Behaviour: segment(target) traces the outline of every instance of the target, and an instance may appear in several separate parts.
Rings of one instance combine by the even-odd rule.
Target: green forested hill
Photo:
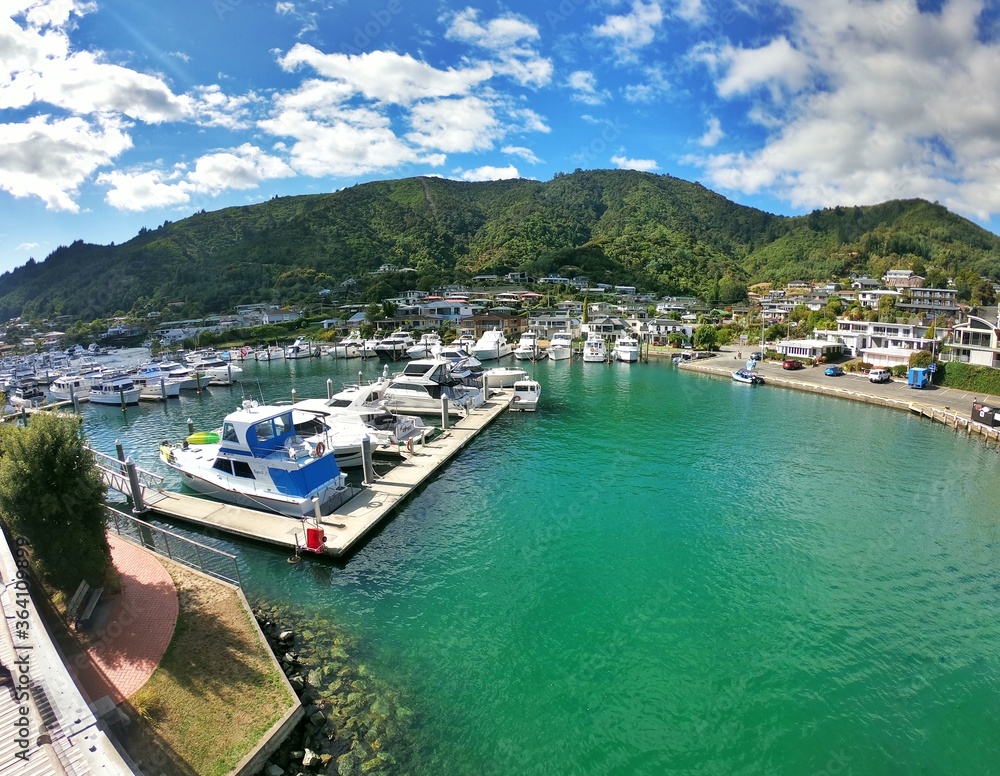
[[[78,243],[55,250],[44,262],[30,264],[0,277],[0,317],[70,314],[87,320],[119,312],[158,310],[173,300],[185,301],[188,315],[225,311],[242,302],[296,302],[315,298],[316,291],[352,277],[358,280],[366,302],[394,293],[390,277],[373,280],[366,275],[384,263],[415,268],[420,288],[482,274],[524,270],[532,274],[586,274],[592,282],[626,283],[661,293],[698,294],[723,277],[739,283],[823,279],[861,271],[877,276],[889,267],[936,269],[948,275],[1000,277],[1000,238],[941,207],[921,200],[895,201],[871,207],[836,207],[792,219],[737,205],[694,182],[632,171],[591,171],[559,176],[548,182],[521,180],[468,183],[436,178],[414,178],[365,184],[330,194],[278,198],[256,205],[201,213],[141,233],[123,245],[101,246]]]

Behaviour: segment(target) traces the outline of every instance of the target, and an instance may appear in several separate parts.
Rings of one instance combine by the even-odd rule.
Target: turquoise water
[[[671,365],[542,364],[533,371],[544,387],[539,414],[504,414],[343,565],[312,560],[290,567],[284,551],[212,537],[206,539],[239,554],[247,593],[322,613],[357,635],[368,668],[399,688],[415,718],[415,752],[398,772],[418,774],[903,773],[987,773],[998,769],[1000,717],[1000,455],[946,429],[897,412],[767,386],[756,388],[675,370]],[[115,436],[147,468],[157,469],[156,444],[185,436],[187,416],[201,429],[217,426],[241,390],[213,389],[210,394],[129,410],[86,408],[86,432],[97,448],[111,452]],[[243,389],[268,399],[325,394],[325,381],[377,375],[377,363],[323,361],[250,365]]]

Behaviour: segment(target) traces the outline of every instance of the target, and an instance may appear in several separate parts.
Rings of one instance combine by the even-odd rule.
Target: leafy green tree
[[[922,350],[918,350],[911,353],[909,357],[908,364],[910,368],[921,368],[929,366],[933,362],[933,357],[931,351]]]
[[[716,327],[711,324],[706,323],[699,326],[694,333],[694,345],[699,348],[710,350],[714,348],[718,341],[718,333]]]
[[[105,531],[104,488],[91,452],[86,449],[80,436],[80,420],[74,416],[51,413],[34,413],[26,427],[5,426],[0,431],[0,519],[10,533],[24,537],[31,543],[31,560],[36,572],[49,585],[70,596],[83,578],[94,585],[105,584],[113,570]]]
[[[929,288],[946,288],[948,283],[948,275],[940,269],[936,268],[931,268],[926,274],[923,286]]]

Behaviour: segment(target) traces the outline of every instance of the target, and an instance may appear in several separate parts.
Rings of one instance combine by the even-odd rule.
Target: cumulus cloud
[[[707,131],[697,140],[702,147],[715,147],[724,135],[719,119],[715,117],[710,117],[707,123]]]
[[[619,169],[625,169],[649,172],[659,169],[659,166],[655,160],[651,159],[631,159],[621,155],[612,156],[610,161]]]
[[[502,153],[513,156],[517,156],[523,159],[530,164],[539,164],[541,161],[532,150],[526,147],[508,145],[501,149]]]
[[[653,42],[657,30],[662,24],[664,16],[658,0],[652,0],[647,3],[642,0],[634,0],[629,14],[608,16],[603,23],[594,28],[594,34],[612,41],[619,58],[626,61],[635,59],[637,49],[647,46]]]
[[[253,189],[265,180],[293,176],[294,172],[285,162],[248,143],[237,148],[215,152],[201,156],[190,171],[182,164],[170,170],[154,169],[106,172],[98,176],[97,183],[110,187],[106,196],[107,203],[120,210],[135,211],[188,204],[194,194],[216,196],[224,191]]]
[[[40,244],[36,242],[24,242],[17,245],[17,250],[22,251],[30,251],[40,247]]]
[[[571,90],[573,99],[588,105],[598,105],[604,103],[610,96],[608,92],[597,88],[597,79],[591,71],[575,71],[567,78],[567,84]]]
[[[469,7],[450,16],[442,17],[442,21],[449,24],[446,34],[447,38],[470,44],[486,51],[492,58],[490,65],[497,73],[509,76],[521,85],[544,86],[550,82],[554,67],[549,59],[541,56],[528,42],[537,40],[540,36],[537,26],[521,17],[511,14],[493,19],[487,22],[480,22],[478,10]]]
[[[17,197],[36,196],[44,201],[47,209],[77,212],[79,208],[75,201],[80,186],[99,168],[106,165],[133,144],[121,123],[108,119],[95,125],[78,117],[55,119],[43,115],[32,117],[21,123],[0,124],[0,188]]]
[[[475,169],[463,171],[459,175],[459,179],[467,181],[482,181],[515,179],[520,177],[518,171],[512,164],[505,167],[498,167],[486,165]]]

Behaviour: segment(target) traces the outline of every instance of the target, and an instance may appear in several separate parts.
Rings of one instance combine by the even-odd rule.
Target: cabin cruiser
[[[483,374],[487,380],[490,388],[511,388],[517,380],[529,377],[525,370],[518,367],[493,367],[485,370]]]
[[[435,332],[429,332],[421,335],[420,339],[412,346],[407,351],[407,358],[425,358],[434,355],[435,349],[442,347],[442,341],[440,335]]]
[[[292,344],[287,346],[284,350],[284,359],[298,359],[309,358],[315,355],[313,349],[312,343],[301,339],[296,339]]]
[[[124,372],[110,372],[104,374],[100,381],[91,387],[89,398],[90,403],[117,405],[131,405],[138,404],[142,389],[134,383],[131,376]]]
[[[210,383],[216,385],[229,385],[240,380],[243,374],[244,368],[226,361],[216,355],[204,357],[191,365],[193,369],[209,378]]]
[[[607,360],[606,344],[604,339],[598,332],[590,332],[585,341],[583,352],[583,362],[603,362]]]
[[[7,395],[7,400],[13,407],[34,407],[38,406],[46,401],[47,397],[44,390],[36,379],[29,379],[18,383],[12,384],[11,389]]]
[[[275,346],[265,347],[258,349],[255,354],[255,359],[258,361],[265,361],[282,360],[285,356],[285,349],[276,345]]]
[[[522,333],[518,345],[513,351],[514,358],[518,360],[525,360],[536,361],[546,357],[548,352],[538,346],[538,336],[536,332],[530,330]]]
[[[74,398],[81,400],[88,399],[91,387],[91,383],[84,375],[78,374],[65,374],[55,379],[49,386],[49,392],[52,397],[58,400],[70,400]]]
[[[158,395],[163,398],[179,396],[183,380],[161,369],[161,364],[154,362],[149,362],[133,370],[130,375],[136,384],[145,389],[155,389]]]
[[[178,362],[172,361],[161,361],[159,365],[160,370],[168,375],[172,378],[180,381],[180,386],[181,390],[199,389],[208,383],[198,372],[194,372]]]
[[[384,361],[396,361],[408,358],[408,352],[416,343],[409,331],[397,331],[378,342],[374,349],[378,358]]]
[[[219,500],[255,509],[263,509],[296,518],[312,517],[318,502],[321,513],[327,513],[341,504],[351,493],[346,484],[346,477],[337,465],[333,450],[328,447],[322,433],[304,438],[297,433],[293,420],[293,408],[287,405],[260,405],[250,400],[244,400],[241,407],[227,415],[217,439],[209,434],[203,444],[185,442],[179,445],[163,444],[160,448],[160,460],[180,474],[183,483],[198,492]]]
[[[624,334],[619,336],[612,350],[612,359],[618,361],[629,363],[636,363],[639,359],[639,345],[638,340],[628,334]]]
[[[385,406],[394,411],[422,414],[440,414],[442,407],[442,396],[449,400],[449,414],[462,414],[483,404],[482,391],[472,386],[463,385],[452,373],[453,364],[449,359],[433,358],[410,360],[403,372],[391,377],[383,393]]]
[[[502,358],[508,355],[512,352],[512,347],[501,330],[497,329],[493,329],[484,333],[473,347],[472,354],[481,361],[493,360]]]
[[[532,412],[536,410],[540,395],[541,385],[536,381],[529,378],[523,378],[516,381],[513,385],[513,395],[511,403],[509,406],[509,411],[521,411]]]
[[[547,352],[550,360],[567,360],[571,358],[572,354],[572,335],[568,332],[557,332],[552,335]]]

